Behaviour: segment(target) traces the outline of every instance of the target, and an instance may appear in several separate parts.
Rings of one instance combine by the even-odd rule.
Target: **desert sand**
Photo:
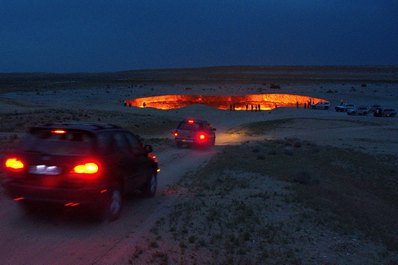
[[[245,69],[217,69],[215,80],[208,78],[212,70],[206,69],[185,73],[181,70],[173,72],[175,80],[168,78],[167,72],[153,73],[153,79],[149,79],[151,72],[135,73],[142,79],[125,83],[107,81],[103,83],[83,85],[69,83],[64,86],[26,86],[4,88],[0,96],[0,135],[2,155],[20,139],[28,127],[49,122],[90,121],[111,123],[126,127],[142,136],[148,144],[152,144],[160,161],[159,194],[153,199],[128,198],[120,220],[113,223],[93,224],[75,213],[49,214],[30,216],[24,213],[0,191],[1,245],[0,256],[5,264],[245,264],[396,264],[398,260],[398,224],[397,191],[398,123],[397,117],[350,116],[333,110],[342,101],[362,105],[376,104],[398,109],[398,75],[396,70],[322,69]],[[123,100],[147,96],[175,94],[208,95],[242,95],[280,93],[303,95],[321,98],[331,102],[331,109],[278,108],[267,111],[237,111],[221,110],[198,104],[179,109],[165,110],[146,108],[126,107]],[[178,149],[174,145],[171,132],[180,120],[188,117],[209,120],[217,130],[216,146],[210,150]],[[341,180],[339,174],[334,175],[332,165],[346,173],[347,183]],[[235,71],[253,77],[233,79]],[[338,211],[346,206],[345,196],[352,202],[344,211]],[[375,232],[379,226],[392,230]],[[270,87],[275,82],[281,87],[276,90]],[[310,161],[298,162],[303,157],[311,157]],[[364,207],[351,215],[350,209]],[[366,159],[380,163],[374,167]],[[272,167],[279,164],[288,171]],[[309,198],[308,191],[319,195]],[[376,176],[381,178],[365,184]],[[390,187],[384,194],[383,187]],[[321,159],[329,155],[326,162]]]

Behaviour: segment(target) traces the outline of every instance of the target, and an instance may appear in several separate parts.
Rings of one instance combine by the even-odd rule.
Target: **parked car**
[[[328,110],[330,107],[330,102],[326,101],[324,102],[320,102],[313,104],[310,105],[310,108],[313,109],[317,109]]]
[[[395,117],[397,114],[396,110],[391,108],[379,108],[378,110],[377,108],[373,115],[376,117]]]
[[[369,108],[365,106],[360,106],[357,108],[353,108],[347,109],[347,114],[350,115],[367,115],[369,112]]]
[[[185,146],[192,147],[196,146],[197,147],[209,147],[214,145],[216,137],[215,133],[216,129],[211,126],[210,123],[204,120],[188,119],[184,119],[186,120],[181,121],[175,131],[173,131],[174,139],[178,148]]]
[[[370,113],[374,113],[377,109],[381,109],[382,107],[383,106],[376,104],[374,104],[369,107],[369,111]]]
[[[347,110],[351,109],[355,109],[355,105],[350,103],[343,103],[335,107],[336,112],[347,112]]]
[[[91,123],[59,123],[30,128],[25,138],[24,137],[11,153],[6,154],[4,161],[4,173],[2,185],[9,196],[20,203],[27,210],[32,210],[37,204],[44,205],[56,204],[68,207],[80,206],[90,208],[102,219],[114,220],[119,217],[122,207],[122,196],[139,190],[147,197],[154,197],[157,187],[158,163],[150,145],[144,145],[140,137],[120,127],[112,125]]]

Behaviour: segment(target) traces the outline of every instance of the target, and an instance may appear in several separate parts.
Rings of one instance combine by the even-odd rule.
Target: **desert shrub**
[[[293,176],[293,182],[299,183],[300,184],[307,185],[311,183],[312,178],[310,173],[306,171],[302,171]]]

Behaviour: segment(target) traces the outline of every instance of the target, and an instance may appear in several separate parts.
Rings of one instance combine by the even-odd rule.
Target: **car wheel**
[[[148,179],[142,190],[144,196],[149,198],[150,197],[154,197],[157,189],[157,175],[156,173],[152,173],[151,177]]]
[[[114,221],[118,219],[120,215],[122,207],[122,193],[120,188],[119,187],[115,187],[115,188],[110,189],[105,199],[105,201],[102,209],[100,213],[100,218],[101,220]]]
[[[204,149],[208,149],[212,148],[215,144],[215,138],[214,138],[210,140],[205,144],[203,146]]]
[[[176,142],[176,144],[177,148],[181,148],[182,147],[182,143],[180,142]]]

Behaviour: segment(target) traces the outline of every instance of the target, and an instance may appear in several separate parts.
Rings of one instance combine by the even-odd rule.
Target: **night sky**
[[[203,0],[0,0],[0,72],[91,72],[141,69],[241,65],[398,65],[398,0]]]

